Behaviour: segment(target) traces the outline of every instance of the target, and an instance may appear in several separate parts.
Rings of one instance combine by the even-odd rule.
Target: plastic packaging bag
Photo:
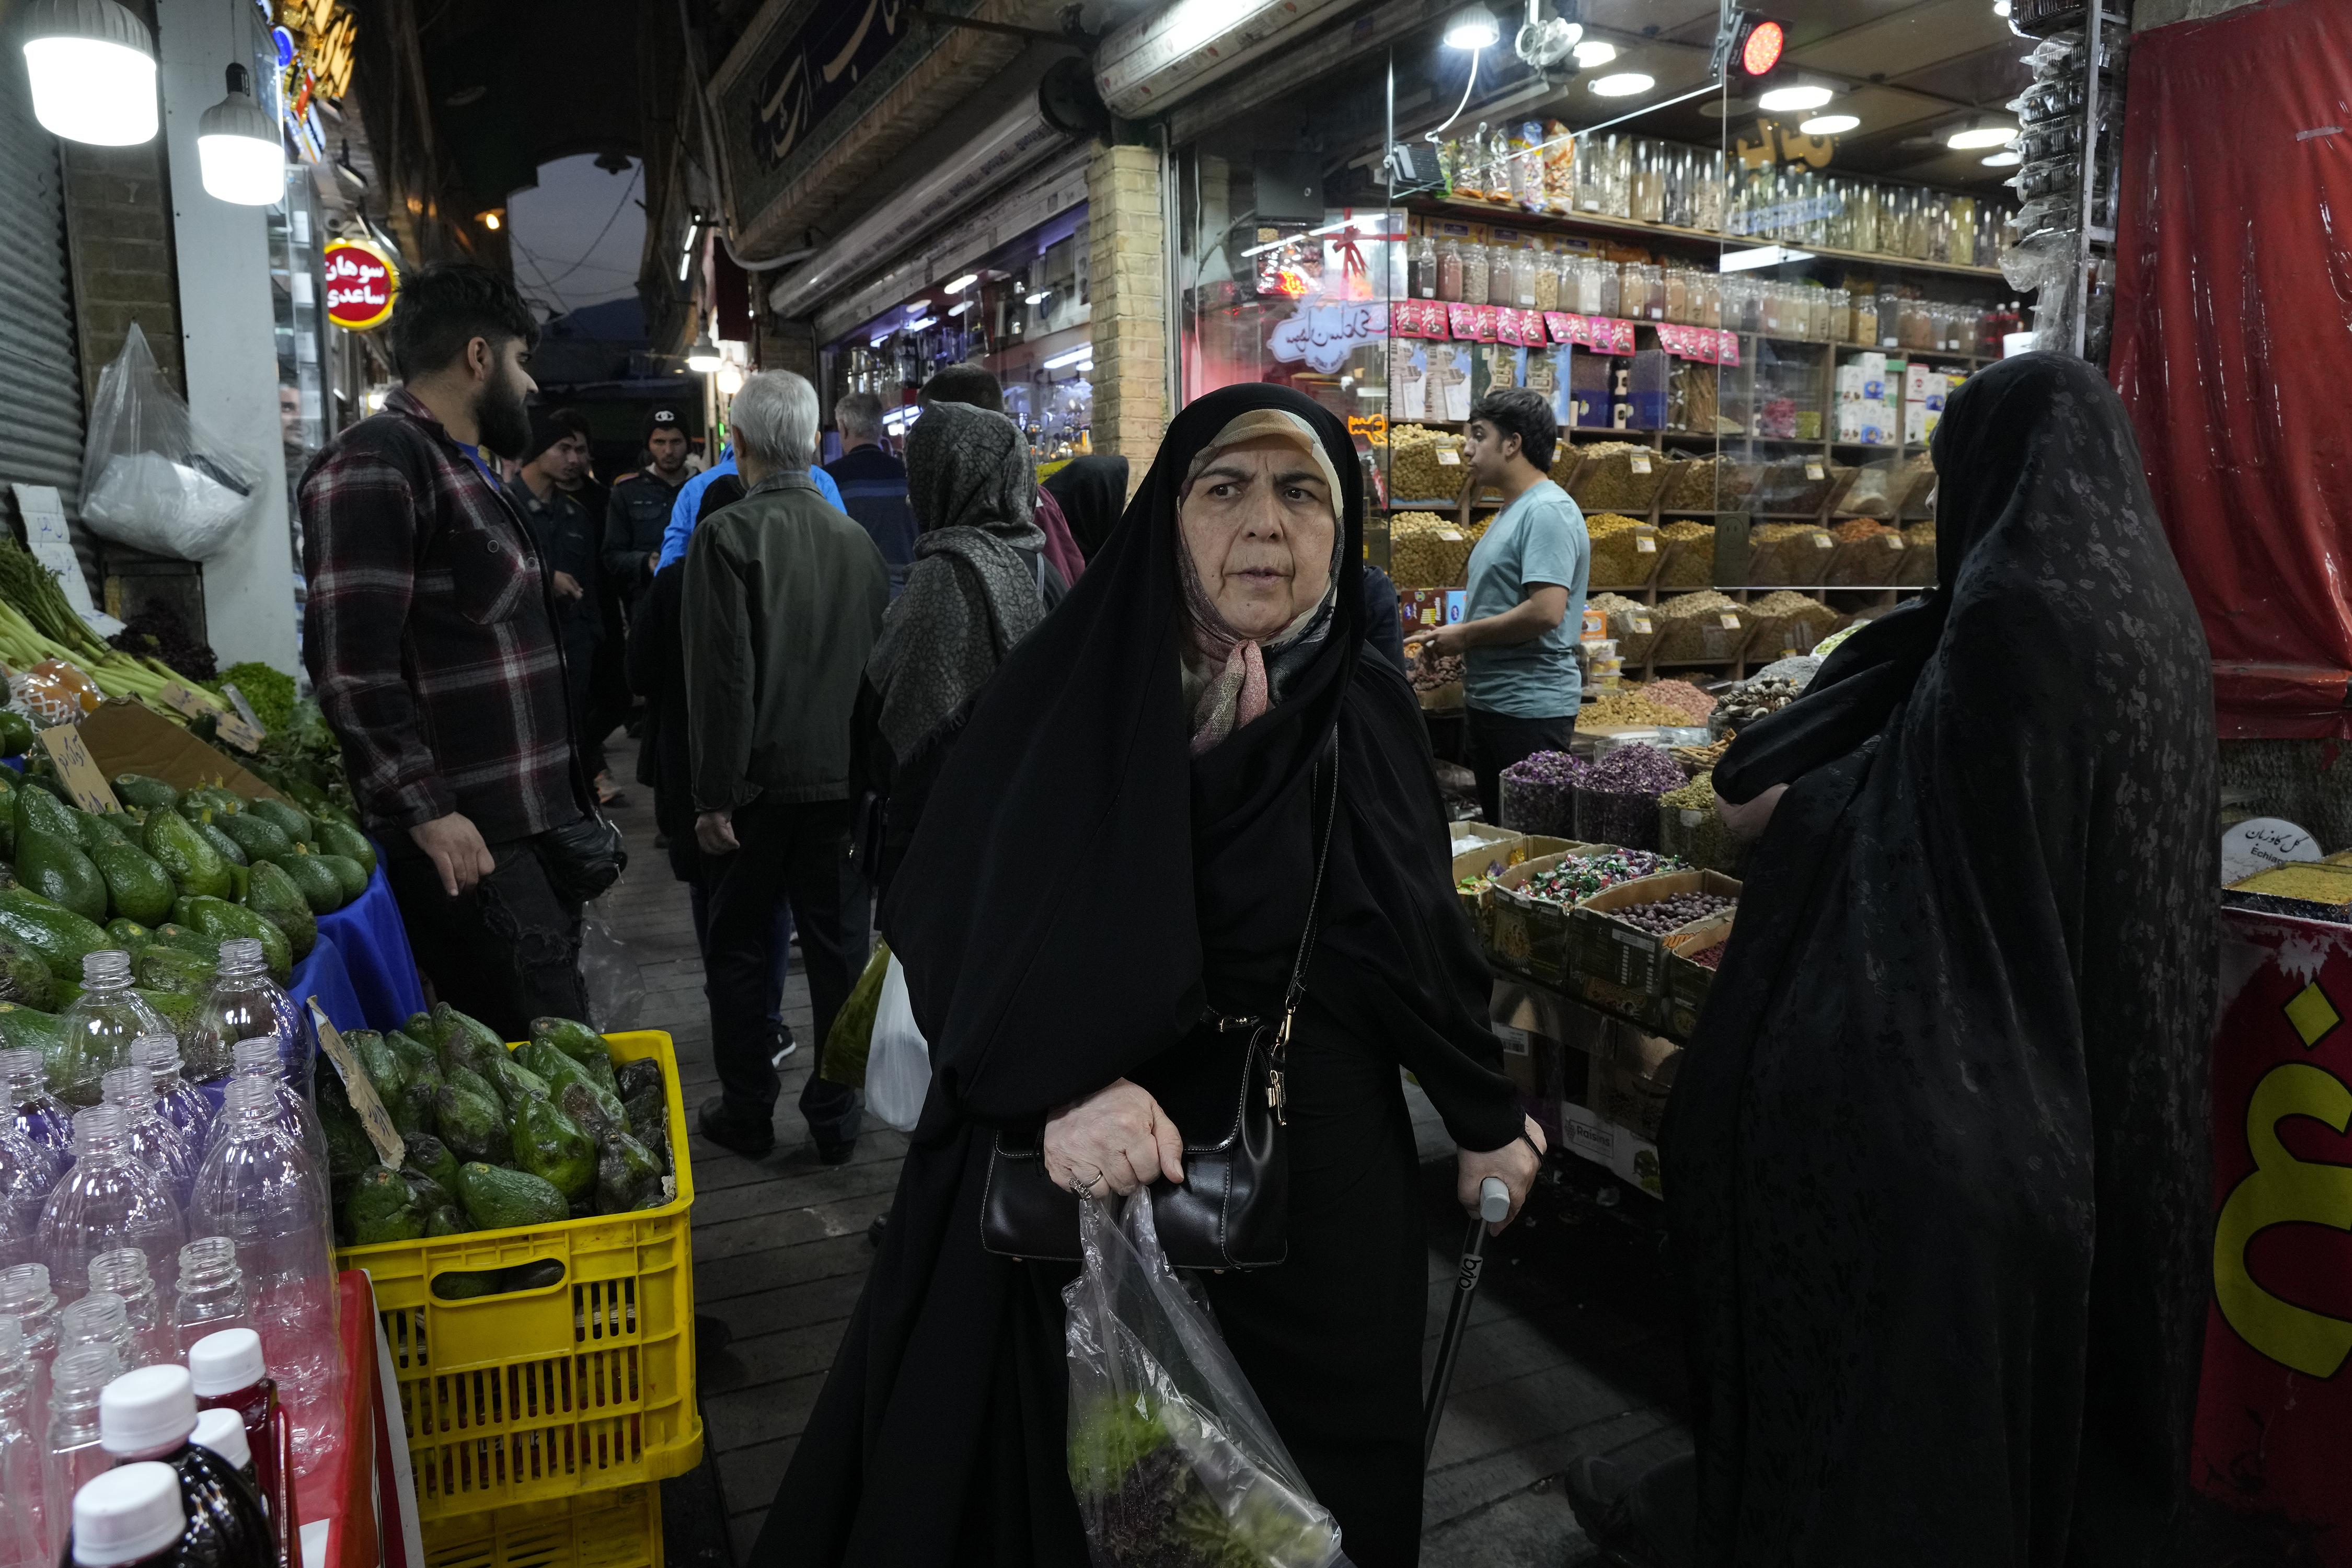
[[[139,325],[133,323],[121,354],[102,371],[90,413],[83,473],[82,512],[86,523],[102,537],[157,554],[201,562],[219,553],[248,517],[260,472],[194,425],[188,405],[160,374]]]
[[[1191,1295],[1165,1261],[1148,1198],[1129,1202],[1121,1218],[1101,1199],[1080,1204],[1084,1269],[1065,1290],[1070,1388],[1067,1461],[1095,1568],[1323,1568],[1340,1557],[1340,1532],[1330,1512],[1317,1503],[1204,1307]]]
[[[602,1034],[629,1029],[636,1023],[646,994],[642,971],[625,942],[616,935],[598,900],[583,905],[580,962],[592,1024]]]
[[[877,940],[864,972],[836,1015],[824,1040],[818,1068],[819,1076],[831,1082],[852,1088],[861,1088],[865,1083],[876,1015],[884,981],[891,964],[888,943]]]
[[[865,1077],[865,1106],[874,1116],[899,1131],[912,1131],[919,1117],[932,1079],[927,1043],[913,1017],[903,969],[895,953],[889,959],[877,1004]]]

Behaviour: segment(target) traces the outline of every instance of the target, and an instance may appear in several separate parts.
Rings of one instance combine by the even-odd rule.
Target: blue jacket
[[[664,535],[656,571],[685,558],[703,492],[717,477],[739,473],[731,444],[724,449],[720,462],[688,479],[679,489]],[[841,493],[832,478],[820,468],[811,467],[810,477],[829,504],[843,510]]]

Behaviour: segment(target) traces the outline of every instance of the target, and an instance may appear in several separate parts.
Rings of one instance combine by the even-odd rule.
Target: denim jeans
[[[386,857],[385,871],[419,967],[439,999],[479,1020],[509,1042],[527,1038],[531,1018],[548,1015],[587,1022],[587,997],[579,967],[582,909],[555,894],[532,841],[527,838],[489,844],[497,868],[477,885],[451,900],[444,891],[437,868],[421,851],[395,837]]]

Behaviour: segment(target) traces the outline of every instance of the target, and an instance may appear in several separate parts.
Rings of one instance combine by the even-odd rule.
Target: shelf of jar
[[[1452,212],[1475,215],[1487,219],[1508,217],[1513,225],[1550,225],[1638,235],[1719,251],[1787,243],[1805,251],[1807,259],[1822,259],[2005,282],[2000,268],[1944,262],[1817,246],[1802,240],[1784,242],[1766,237],[1732,236],[1643,220],[1588,213],[1531,212],[1511,204],[1461,197],[1406,196],[1401,204],[1408,210],[1432,215]]]

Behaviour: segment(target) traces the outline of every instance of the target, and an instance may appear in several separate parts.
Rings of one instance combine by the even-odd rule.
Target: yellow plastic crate
[[[423,1527],[425,1568],[663,1568],[663,1546],[659,1484],[649,1482],[549,1502],[522,1504],[425,1522]]]
[[[696,1399],[690,1216],[693,1196],[683,1099],[670,1037],[660,1031],[608,1035],[614,1060],[658,1059],[664,1074],[676,1197],[662,1208],[438,1238],[340,1249],[338,1265],[370,1274],[394,1365],[420,1518],[427,1521],[660,1480],[689,1471],[700,1459],[703,1432]],[[562,1279],[537,1288],[456,1301],[431,1295],[428,1283],[446,1270],[484,1271],[551,1261],[564,1267]]]

